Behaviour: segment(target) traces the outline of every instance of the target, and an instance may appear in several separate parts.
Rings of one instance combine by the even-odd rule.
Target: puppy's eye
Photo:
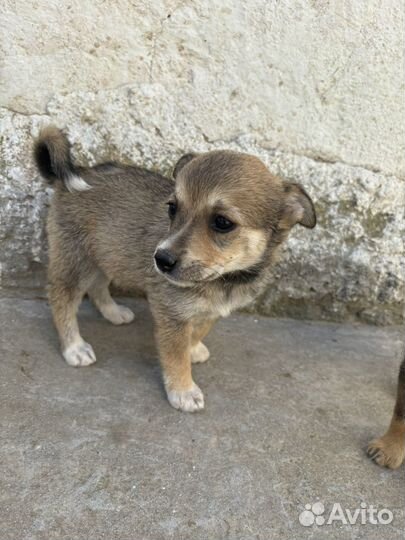
[[[175,217],[177,210],[177,205],[175,202],[171,201],[167,203],[168,207],[168,214],[170,218],[171,219],[173,219]]]
[[[234,229],[236,225],[231,221],[225,217],[221,215],[215,215],[211,224],[211,228],[215,231],[221,233],[225,233],[229,232]]]

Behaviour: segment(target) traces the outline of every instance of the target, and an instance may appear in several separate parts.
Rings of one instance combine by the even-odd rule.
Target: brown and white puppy
[[[111,281],[126,289],[141,289],[146,293],[154,319],[156,337],[167,395],[172,406],[183,411],[195,411],[204,408],[204,394],[192,379],[191,363],[207,361],[210,353],[202,341],[215,320],[247,304],[263,291],[269,281],[269,267],[279,247],[296,223],[312,229],[317,222],[312,200],[300,185],[286,182],[270,173],[257,157],[229,151],[216,151],[198,155],[188,154],[180,159],[173,172],[174,180],[137,167],[105,163],[88,169],[72,164],[68,140],[58,128],[50,127],[43,130],[35,144],[35,159],[41,175],[56,186],[48,218],[49,258],[49,297],[65,360],[72,366],[87,366],[97,361],[92,347],[81,338],[76,317],[80,302],[87,293],[104,317],[115,324],[130,323],[134,314],[127,308],[116,304],[108,292]]]
[[[404,460],[405,456],[405,357],[401,363],[398,377],[397,396],[393,414],[390,425],[386,433],[381,437],[370,442],[367,449],[368,456],[381,466],[385,466],[392,469],[398,468]]]

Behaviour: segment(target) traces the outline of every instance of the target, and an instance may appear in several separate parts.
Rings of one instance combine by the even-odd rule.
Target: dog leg
[[[208,334],[214,322],[213,320],[205,320],[207,321],[200,322],[200,321],[193,323],[193,326],[191,340],[191,363],[202,363],[207,361],[210,355],[208,348],[202,343],[202,339]]]
[[[399,372],[397,392],[397,397],[393,415],[388,431],[381,437],[370,442],[367,449],[368,456],[381,466],[385,466],[392,469],[398,468],[404,460],[405,456],[405,358],[401,364]]]
[[[174,408],[187,412],[194,412],[204,408],[204,397],[202,392],[192,379],[190,350],[192,329],[190,323],[179,323],[155,316],[156,328],[156,337],[163,374],[164,383],[168,399],[170,403]]]
[[[105,276],[99,275],[88,290],[88,295],[105,319],[116,325],[126,324],[132,322],[134,318],[133,312],[125,306],[120,305],[115,302],[111,296],[109,290],[109,281]]]
[[[49,298],[53,316],[54,322],[58,332],[62,349],[62,353],[66,361],[69,365],[77,367],[92,365],[96,360],[94,352],[90,344],[86,343],[81,336],[79,331],[77,319],[77,311],[83,296],[83,292],[78,289],[68,289],[66,286],[58,284],[51,284],[49,288]]]

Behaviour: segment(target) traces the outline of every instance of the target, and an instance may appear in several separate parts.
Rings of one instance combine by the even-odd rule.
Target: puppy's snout
[[[162,249],[158,249],[154,256],[156,264],[160,271],[167,273],[171,272],[175,266],[177,262],[177,260],[171,253],[166,250]]]

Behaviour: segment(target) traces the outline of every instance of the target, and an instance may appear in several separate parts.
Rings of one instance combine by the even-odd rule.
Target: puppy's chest
[[[239,290],[228,293],[222,290],[215,290],[195,297],[192,307],[192,316],[200,316],[210,318],[226,317],[230,315],[230,313],[246,305],[252,301],[254,297],[254,295],[247,291],[241,291]]]

